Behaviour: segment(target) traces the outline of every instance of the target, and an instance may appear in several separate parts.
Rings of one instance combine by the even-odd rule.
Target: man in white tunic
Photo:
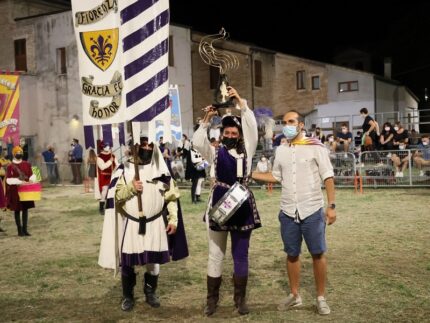
[[[146,265],[146,272],[144,276],[144,292],[146,302],[153,307],[159,307],[160,303],[156,294],[160,265],[169,261],[171,256],[173,260],[179,260],[188,256],[187,246],[178,199],[180,194],[170,174],[162,155],[157,146],[149,143],[145,137],[139,149],[139,180],[136,179],[134,159],[124,165],[119,166],[111,182],[106,203],[106,212],[99,258],[99,264],[103,267],[116,269],[119,259],[121,268],[121,276],[123,293],[122,310],[129,311],[134,307],[134,295],[133,290],[136,283],[135,265]],[[138,197],[142,202],[142,213],[138,207]],[[118,241],[115,240],[115,232],[118,232]]]

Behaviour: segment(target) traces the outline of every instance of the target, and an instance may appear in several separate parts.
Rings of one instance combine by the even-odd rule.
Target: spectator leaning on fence
[[[74,138],[71,145],[71,149],[69,153],[69,161],[71,165],[71,167],[73,178],[71,182],[73,184],[82,184],[81,165],[82,165],[83,157],[83,149],[81,145],[79,143],[78,139]]]
[[[424,134],[421,138],[421,142],[418,146],[419,150],[415,152],[413,161],[414,160],[415,164],[420,171],[419,176],[424,176],[425,174],[422,168],[424,166],[430,166],[430,153],[429,136]]]
[[[53,146],[52,145],[48,145],[46,151],[42,152],[42,156],[46,165],[48,174],[48,177],[50,184],[57,184],[58,180],[58,171],[56,161],[56,157]]]

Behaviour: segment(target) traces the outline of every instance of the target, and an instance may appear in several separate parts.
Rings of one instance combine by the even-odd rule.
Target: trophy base
[[[218,109],[222,108],[226,108],[235,107],[235,103],[234,103],[233,99],[231,99],[225,102],[219,103],[221,102],[216,102],[212,103],[212,106]]]

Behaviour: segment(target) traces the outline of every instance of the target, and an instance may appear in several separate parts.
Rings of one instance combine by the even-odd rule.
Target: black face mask
[[[153,150],[144,149],[140,148],[139,151],[139,157],[143,164],[145,165],[150,163],[151,162]]]
[[[239,138],[230,138],[224,137],[222,140],[222,144],[229,150],[237,147],[239,140]]]
[[[22,159],[23,155],[21,154],[16,154],[15,157],[15,159],[19,160]]]

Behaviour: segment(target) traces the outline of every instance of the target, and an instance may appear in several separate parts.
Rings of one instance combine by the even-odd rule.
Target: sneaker
[[[280,311],[283,311],[302,305],[302,300],[300,296],[301,295],[294,296],[291,292],[286,298],[282,300],[278,307],[279,312]]]
[[[419,174],[420,177],[425,176],[424,172],[422,169]]]
[[[348,154],[346,153],[344,153],[344,158],[347,159],[348,158]]]
[[[121,305],[121,309],[124,311],[130,311],[132,310],[134,306],[134,302],[133,298],[125,297],[122,302]]]
[[[317,299],[317,309],[319,314],[322,315],[327,315],[331,312],[329,307],[324,297],[325,296],[319,296]]]
[[[401,177],[405,177],[404,176],[403,172],[399,172],[398,175],[399,173],[398,177],[403,178]]]
[[[389,158],[391,158],[392,154],[390,153],[388,153],[386,157]]]

